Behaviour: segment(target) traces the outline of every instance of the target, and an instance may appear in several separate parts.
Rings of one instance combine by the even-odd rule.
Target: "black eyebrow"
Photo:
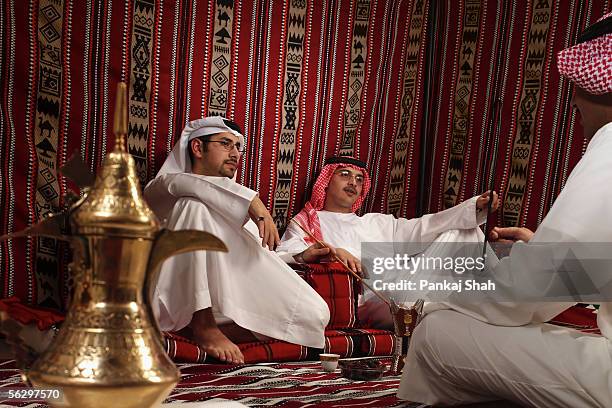
[[[236,145],[240,145],[240,142],[238,141],[234,143],[231,139],[227,137],[223,137],[220,139],[215,141],[222,142],[226,142],[233,143]]]

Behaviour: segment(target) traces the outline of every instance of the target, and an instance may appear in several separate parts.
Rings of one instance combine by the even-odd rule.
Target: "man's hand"
[[[323,244],[315,243],[299,254],[294,257],[298,262],[309,263],[315,263],[319,262],[323,258],[327,257],[331,254],[335,254],[335,250],[330,246],[325,247]]]
[[[478,212],[488,209],[488,203],[490,199],[490,190],[488,190],[479,197],[476,202],[476,207]],[[493,202],[491,206],[491,213],[493,213],[497,210],[499,206],[499,201],[497,192],[493,192]]]
[[[362,276],[363,276],[362,266],[360,260],[356,257],[346,250],[341,248],[335,248],[335,255],[343,262],[354,272]]]
[[[495,227],[490,231],[489,236],[491,242],[512,243],[520,240],[528,243],[535,233],[524,227],[507,227],[503,228],[499,227]]]
[[[278,231],[270,214],[263,203],[258,196],[255,196],[252,201],[248,212],[251,219],[257,224],[259,231],[259,235],[262,240],[262,248],[268,246],[268,249],[272,251],[280,242]]]

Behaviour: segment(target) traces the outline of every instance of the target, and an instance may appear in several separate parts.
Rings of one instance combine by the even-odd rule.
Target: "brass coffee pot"
[[[179,381],[179,371],[164,351],[160,333],[150,307],[149,295],[156,282],[162,261],[172,255],[201,249],[227,251],[222,241],[210,234],[200,231],[174,231],[162,230],[156,217],[143,199],[136,174],[134,158],[126,151],[127,118],[126,85],[120,83],[115,114],[116,149],[107,155],[90,191],[70,208],[69,217],[71,232],[70,239],[74,252],[74,260],[71,267],[75,282],[74,294],[64,323],[50,346],[25,374],[31,383],[37,388],[59,388],[63,393],[63,402],[48,401],[53,405],[76,407],[151,407],[159,405]]]

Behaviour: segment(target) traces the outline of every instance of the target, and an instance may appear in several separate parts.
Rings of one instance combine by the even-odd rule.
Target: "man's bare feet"
[[[193,328],[194,340],[208,353],[212,356],[222,361],[230,363],[243,364],[244,362],[244,358],[239,348],[233,343],[216,327],[212,328]]]
[[[215,358],[228,363],[244,364],[244,357],[240,350],[217,326],[214,317],[210,308],[195,312],[189,326],[193,333],[193,340],[197,342],[205,351]]]

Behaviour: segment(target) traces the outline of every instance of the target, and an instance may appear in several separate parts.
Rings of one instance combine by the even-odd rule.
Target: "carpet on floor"
[[[342,377],[339,369],[332,373],[324,372],[318,362],[302,362],[298,363],[264,363],[241,366],[232,366],[217,364],[180,364],[181,380],[165,402],[181,402],[204,401],[216,398],[234,400],[251,407],[283,406],[287,408],[313,406],[320,407],[425,407],[422,405],[398,400],[395,394],[401,377],[385,374],[380,380],[370,381],[355,381]],[[0,387],[27,387],[21,380],[21,376],[13,361],[0,362]],[[41,400],[19,401],[3,400],[0,404],[34,407],[45,402]],[[390,359],[381,359],[386,365],[390,364]]]

